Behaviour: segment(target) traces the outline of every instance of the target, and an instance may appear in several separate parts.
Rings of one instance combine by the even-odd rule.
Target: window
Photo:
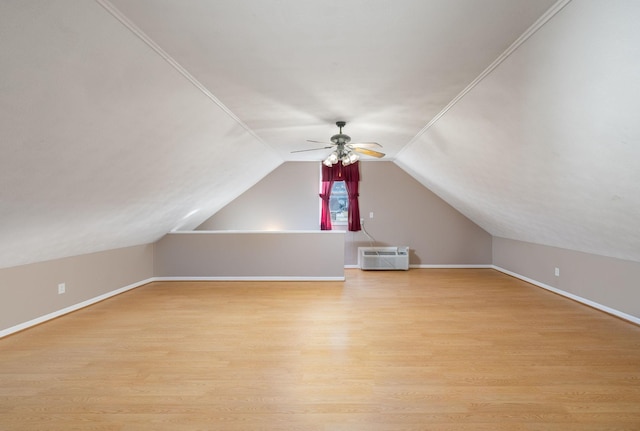
[[[334,181],[332,186],[329,204],[332,224],[337,225],[346,225],[348,222],[348,214],[349,200],[348,195],[344,181]]]
[[[340,163],[331,166],[321,165],[321,179],[319,196],[321,200],[320,230],[331,230],[334,223],[348,226],[348,231],[357,231],[361,230],[358,199],[359,193],[359,162],[345,166]]]

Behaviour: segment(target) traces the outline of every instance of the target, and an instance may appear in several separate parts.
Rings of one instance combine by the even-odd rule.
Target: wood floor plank
[[[405,272],[365,272],[348,269],[346,282],[156,282],[0,340],[0,429],[5,430],[323,430],[640,430],[640,327],[489,269],[422,269]]]

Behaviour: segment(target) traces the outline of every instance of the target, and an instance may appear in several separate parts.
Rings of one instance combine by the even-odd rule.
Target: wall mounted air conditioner
[[[409,247],[358,247],[358,259],[359,267],[363,270],[409,270]]]

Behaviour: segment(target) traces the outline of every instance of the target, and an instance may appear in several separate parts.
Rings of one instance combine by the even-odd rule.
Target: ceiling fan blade
[[[314,151],[318,150],[329,149],[333,147],[331,146],[326,146],[324,147],[316,148],[299,150],[291,151],[291,153],[297,153],[301,152]]]
[[[330,142],[320,141],[314,140],[305,140],[308,142],[321,144],[334,145]]]
[[[354,143],[348,144],[355,148],[372,147],[378,147],[382,148],[382,145],[376,142],[357,142],[359,143]]]
[[[353,151],[370,156],[378,158],[381,158],[385,156],[385,154],[380,152],[364,148],[360,148],[356,147],[357,148],[353,148]]]

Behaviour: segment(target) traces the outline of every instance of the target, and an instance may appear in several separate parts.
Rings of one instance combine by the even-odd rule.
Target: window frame
[[[346,184],[344,180],[335,180],[332,185],[331,193],[329,201],[329,208],[331,216],[331,224],[334,226],[348,226],[348,217],[349,201],[348,192],[346,188]],[[336,202],[339,199],[344,199],[344,206],[340,212],[336,211],[332,211],[332,203]],[[343,219],[338,219],[337,216],[338,213],[344,213]],[[335,189],[337,185],[343,189],[339,190],[337,194]],[[340,205],[339,201],[337,205]]]

